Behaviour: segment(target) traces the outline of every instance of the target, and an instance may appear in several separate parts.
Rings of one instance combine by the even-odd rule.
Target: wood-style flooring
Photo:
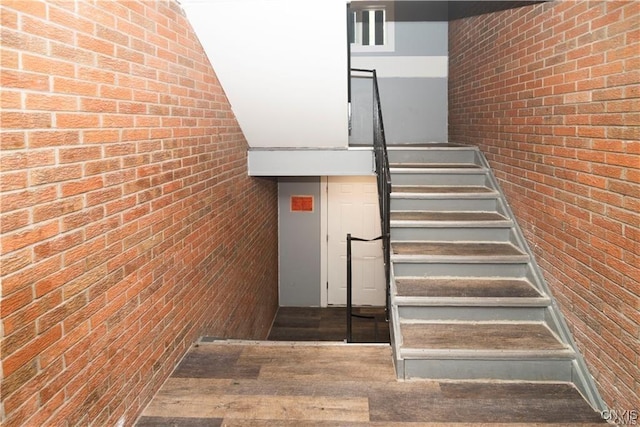
[[[594,412],[571,385],[553,383],[410,381],[396,381],[390,346],[382,344],[364,344],[219,341],[197,343],[187,354],[145,410],[136,425],[140,427],[159,426],[415,426],[443,426],[466,424],[493,426],[552,425],[604,425],[598,413]]]
[[[445,242],[392,242],[392,246],[393,254],[400,255],[411,255],[428,256],[432,255],[447,256],[473,257],[482,256],[506,256],[527,257],[520,250],[510,243],[477,242],[469,243]]]
[[[268,340],[277,341],[345,341],[347,337],[346,307],[280,307],[277,313],[269,335]],[[385,307],[354,307],[353,312],[356,316],[352,317],[352,343],[389,343],[389,332],[388,323],[385,319]]]

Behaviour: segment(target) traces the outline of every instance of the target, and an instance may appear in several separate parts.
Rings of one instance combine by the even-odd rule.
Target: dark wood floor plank
[[[592,410],[583,400],[574,398],[562,399],[546,399],[511,397],[507,397],[500,399],[488,398],[490,389],[486,391],[479,389],[480,393],[474,398],[466,400],[441,398],[404,392],[389,392],[375,396],[370,399],[371,421],[417,422],[424,421],[438,422],[489,423],[493,421],[506,422],[554,423],[560,420],[568,420],[567,414],[575,413],[576,417],[571,417],[571,422],[582,422],[595,423],[601,420],[599,414]],[[574,388],[574,397],[576,392]]]
[[[198,418],[176,417],[141,417],[135,426],[142,427],[218,427],[222,425],[223,419],[221,418]]]
[[[571,398],[583,401],[580,395],[576,393],[576,389],[571,384],[565,383],[540,383],[518,382],[497,382],[493,383],[477,382],[443,382],[440,386],[444,397],[451,399],[461,399],[476,398],[479,396],[490,396],[493,398],[525,398],[548,399],[566,399]]]
[[[395,373],[389,361],[379,356],[386,353],[391,357],[390,346],[346,346],[342,345],[324,346],[320,345],[294,346],[259,346],[245,349],[238,364],[261,365],[259,379],[303,380],[348,381],[390,381],[395,379]]]
[[[236,363],[241,353],[241,349],[233,348],[229,348],[224,351],[217,353],[212,353],[201,346],[189,352],[180,363],[172,374],[172,377],[179,378],[257,378],[259,371],[259,367],[243,366],[237,366]]]
[[[276,341],[343,341],[347,339],[346,307],[328,307],[324,308],[316,307],[309,308],[289,307],[280,307],[267,340]],[[353,342],[368,343],[389,343],[389,332],[388,323],[385,318],[385,312],[384,307],[354,307],[353,314],[373,317],[373,319],[365,319],[353,316],[352,325],[352,336]]]
[[[230,419],[225,419],[223,423],[224,427],[334,427],[338,426],[343,427],[450,427],[472,425],[475,427],[527,427],[560,425],[563,427],[602,427],[601,423],[577,423],[565,422],[556,424],[538,423],[510,423],[490,422],[486,423],[480,422],[471,422],[457,423],[453,426],[451,422],[431,422],[427,421],[415,422],[381,422],[377,421],[363,422],[343,422],[337,423],[334,421],[311,421],[295,420],[291,421],[283,420],[252,420],[244,419],[240,420]]]
[[[400,392],[428,397],[443,398],[438,382],[431,381],[409,382],[401,382],[394,379],[387,381],[361,380],[337,380],[333,378],[309,380],[309,378],[285,379],[274,381],[268,378],[254,380],[236,380],[226,386],[226,394],[251,395],[281,395],[292,396],[299,395],[337,397],[356,397],[369,398],[394,392]]]

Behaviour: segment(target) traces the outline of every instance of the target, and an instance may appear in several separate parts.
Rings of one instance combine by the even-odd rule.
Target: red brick
[[[33,290],[30,288],[26,288],[9,295],[3,296],[3,316],[9,316],[13,313],[29,304],[33,301]]]
[[[63,322],[65,318],[87,305],[87,300],[86,295],[81,294],[72,299],[66,301],[61,305],[50,311],[49,311],[38,319],[38,331],[41,333]],[[45,362],[41,356],[41,367],[44,368],[50,363]],[[48,348],[45,354],[51,352],[54,346]],[[58,342],[58,345],[65,345],[62,343]],[[50,358],[54,360],[55,356]]]
[[[63,148],[58,150],[60,163],[72,163],[93,160],[100,158],[102,152],[101,147],[97,146],[83,146],[85,147]]]
[[[73,233],[68,233],[36,245],[34,248],[34,252],[35,260],[45,259],[49,258],[53,255],[57,254],[80,244],[83,240],[82,234],[78,231]]]
[[[21,30],[27,33],[50,40],[54,40],[66,44],[72,44],[74,39],[74,34],[72,30],[67,28],[51,24],[47,21],[40,19],[35,19],[28,16],[23,16],[21,24]]]
[[[43,278],[39,278],[35,285],[35,293],[37,299],[51,292],[58,290],[64,285],[80,275],[84,272],[84,266],[80,264],[77,264],[67,268],[62,268],[58,271]]]
[[[50,45],[50,56],[74,62],[78,64],[87,65],[94,65],[95,61],[95,53],[64,43],[59,43],[55,41],[49,41]]]
[[[1,321],[6,336],[3,374],[12,394],[5,401],[6,425],[115,424],[121,413],[134,420],[185,351],[205,328],[212,334],[263,338],[277,305],[277,195],[275,182],[257,182],[246,175],[246,144],[211,66],[177,5],[148,2],[6,2],[2,2],[2,72],[7,86],[2,99],[2,220],[2,284],[13,311]],[[228,323],[205,321],[210,306],[220,306],[229,297],[246,307],[237,312],[253,312],[261,321],[249,324],[237,318]],[[231,242],[220,234],[230,231],[245,237],[231,257],[206,257]],[[225,195],[232,184],[239,204],[251,199],[250,209],[231,209]],[[209,279],[194,271],[217,271],[223,268],[233,280]],[[246,260],[262,267],[246,272]],[[137,356],[132,359],[117,350],[124,348]],[[209,216],[202,216],[202,206],[212,206]],[[33,325],[45,332],[42,336],[33,336]],[[224,292],[210,293],[216,285],[224,286]],[[154,357],[154,363],[138,363],[146,357]],[[540,88],[540,82],[530,82],[528,88]],[[180,259],[180,268],[173,267],[173,259]],[[193,144],[180,138],[199,138]],[[236,227],[220,227],[238,220]],[[188,331],[177,338],[175,330]],[[130,395],[142,396],[132,402]]]
[[[585,350],[587,363],[596,367],[598,385],[606,401],[613,405],[638,399],[638,391],[619,382],[640,355],[640,348],[619,337],[638,334],[638,319],[622,311],[638,277],[637,232],[625,235],[624,227],[637,224],[637,213],[640,209],[638,153],[632,153],[640,137],[637,99],[640,95],[640,61],[636,53],[640,33],[633,24],[640,16],[640,9],[628,2],[554,2],[543,7],[532,5],[502,13],[488,13],[449,22],[449,139],[480,146],[493,165],[528,239],[535,245],[537,257],[572,327],[580,332],[576,337],[578,345]],[[483,27],[499,38],[516,40],[512,46],[529,46],[535,57],[526,57],[535,77],[542,80],[544,87],[536,89],[534,82],[524,84],[511,76],[500,79],[494,73],[509,69],[519,76],[527,76],[521,62],[524,54],[484,43]],[[515,20],[520,10],[536,9],[536,23],[546,30],[532,30],[532,23],[524,19]],[[508,117],[510,122],[499,127],[492,120],[496,117]],[[563,214],[563,222],[557,224],[547,216]],[[578,277],[587,278],[586,286],[576,286]],[[609,313],[608,305],[616,315],[602,316],[602,309]],[[505,81],[499,92],[494,88],[498,81]],[[532,132],[542,135],[541,139],[530,138]],[[509,110],[505,111],[504,100],[510,100]],[[594,285],[606,284],[606,291]],[[565,233],[569,223],[573,229]],[[524,98],[526,103],[514,103]]]
[[[0,80],[3,87],[8,88],[13,88],[26,89],[40,91],[45,91],[49,90],[49,78],[47,75],[9,70],[3,72]]]
[[[37,185],[62,181],[66,181],[79,178],[82,174],[81,165],[68,165],[70,166],[49,167],[51,168],[35,169],[30,171],[30,181],[33,185]]]
[[[37,264],[32,262],[15,273],[10,275],[7,273],[3,279],[3,292],[8,295],[13,292],[29,287],[35,283],[39,277],[45,277],[57,270],[61,267],[61,257],[54,257]],[[10,329],[5,321],[5,333],[10,333]],[[31,255],[27,258],[31,260]],[[3,257],[3,259],[7,259],[7,257]]]
[[[19,152],[11,152],[4,155],[0,158],[0,170],[5,171],[18,170],[33,167],[38,167],[52,165],[55,161],[55,152],[52,150],[44,150],[33,153]]]
[[[107,38],[95,37],[92,35],[86,35],[82,34],[78,36],[78,47],[94,52],[99,53],[104,55],[113,56],[115,52],[115,46],[112,39]]]
[[[84,193],[90,191],[99,189],[103,187],[103,178],[100,176],[97,176],[88,178],[66,182],[61,184],[61,193],[62,197],[67,197]]]
[[[59,232],[59,227],[57,222],[50,222],[46,224],[39,225],[28,230],[23,230],[2,236],[1,240],[3,253],[9,253],[13,251],[33,244],[40,241],[51,237],[55,235]]]
[[[79,143],[79,133],[75,131],[68,131],[65,130],[61,131],[38,131],[30,132],[28,138],[29,148],[36,148],[51,147],[63,145],[74,145]]]
[[[17,90],[3,90],[0,94],[0,105],[3,109],[7,110],[16,109],[22,109],[22,97],[21,93]]]
[[[62,329],[59,325],[50,329],[46,332],[42,334],[21,349],[7,356],[3,362],[3,375],[8,376],[19,368],[34,359],[38,354],[58,340],[62,335]]]
[[[115,142],[119,141],[119,130],[88,130],[83,132],[83,140],[85,144],[98,143],[104,143]]]
[[[3,129],[24,129],[47,128],[51,128],[51,114],[47,113],[35,112],[28,113],[20,112],[12,112],[2,111],[0,114],[0,124]]]
[[[25,107],[33,110],[56,111],[78,111],[78,101],[73,97],[56,95],[36,94],[27,94],[25,98]]]
[[[46,5],[44,2],[28,0],[7,0],[3,2],[2,6],[11,9],[24,13],[28,15],[44,18],[46,15]]]
[[[133,116],[129,115],[115,114],[103,114],[102,117],[103,127],[108,128],[126,128],[134,126],[134,120]]]
[[[22,132],[5,132],[0,135],[0,148],[4,151],[25,148],[25,134]]]
[[[27,187],[28,177],[26,171],[17,171],[19,172],[7,173],[3,174],[0,178],[0,191],[4,192],[23,189]]]
[[[60,61],[38,55],[31,55],[23,54],[22,59],[22,70],[38,73],[42,73],[48,75],[55,75],[65,77],[73,78],[75,74],[75,68],[73,64],[64,61]]]
[[[32,261],[31,251],[25,248],[24,250],[17,252],[11,254],[2,258],[2,267],[4,275],[8,275],[24,268],[31,264],[33,260]],[[11,293],[12,289],[8,286],[3,288],[3,292],[5,295]]]
[[[100,123],[100,119],[99,115],[95,114],[91,114],[79,113],[75,114],[69,113],[56,113],[56,122],[57,126],[64,128],[93,128],[98,127]]]
[[[50,203],[46,203],[38,205],[33,208],[33,222],[40,222],[81,210],[83,207],[83,201],[81,197],[76,197],[74,198],[61,199]]]
[[[75,30],[79,32],[77,35],[79,42],[79,37],[84,33],[92,33],[94,26],[90,19],[75,14],[73,10],[68,11],[50,4],[49,11],[49,20],[53,23],[65,28]],[[56,6],[64,6],[64,2],[63,4]]]

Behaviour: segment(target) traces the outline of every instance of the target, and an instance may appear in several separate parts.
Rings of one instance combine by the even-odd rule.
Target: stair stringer
[[[478,149],[477,158],[488,172],[488,178],[493,188],[499,193],[503,208],[508,217],[513,221],[513,231],[520,248],[524,249],[530,257],[530,264],[533,275],[532,283],[542,293],[550,298],[550,304],[545,312],[546,322],[564,343],[568,344],[573,349],[575,356],[573,363],[572,381],[585,398],[596,411],[603,411],[608,409],[598,390],[594,379],[590,373],[585,361],[572,335],[555,297],[546,281],[533,253],[503,192],[484,154]]]
[[[527,277],[532,285],[544,296],[548,297],[550,301],[544,311],[544,322],[562,342],[570,348],[574,354],[571,361],[571,381],[595,410],[600,411],[606,410],[607,408],[598,391],[594,380],[574,340],[562,313],[537,263],[534,255],[530,248],[498,182],[494,175],[490,166],[482,152],[476,147],[467,147],[475,151],[475,157],[474,161],[485,169],[487,174],[487,186],[498,192],[498,210],[505,216],[512,221],[511,240],[529,256],[529,265]],[[398,378],[405,378],[405,362],[400,355],[403,338],[400,329],[400,317],[398,304],[394,302],[393,296],[397,294],[394,266],[393,260],[390,266],[390,294],[392,298],[390,318],[390,330],[392,347],[394,354],[394,361]]]

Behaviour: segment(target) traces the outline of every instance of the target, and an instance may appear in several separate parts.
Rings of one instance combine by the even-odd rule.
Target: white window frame
[[[395,39],[394,35],[395,31],[394,16],[394,3],[390,1],[354,1],[350,3],[352,15],[350,17],[353,26],[355,38],[355,43],[351,43],[351,53],[390,52],[395,51]],[[364,11],[370,11],[374,10],[382,10],[384,13],[384,45],[361,45],[362,35],[362,26],[360,22],[357,22],[356,13],[361,13]]]

